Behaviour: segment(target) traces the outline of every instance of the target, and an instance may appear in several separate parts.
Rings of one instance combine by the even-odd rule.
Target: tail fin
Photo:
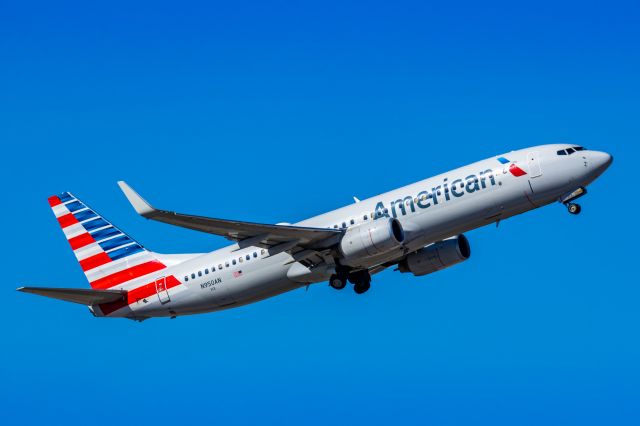
[[[97,289],[108,289],[166,268],[164,264],[152,253],[98,214],[68,192],[64,192],[56,196],[49,197],[48,201],[72,249],[92,288]]]

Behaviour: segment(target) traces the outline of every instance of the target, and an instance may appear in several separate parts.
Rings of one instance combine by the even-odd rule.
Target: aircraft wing
[[[121,300],[126,296],[126,291],[118,290],[96,290],[88,289],[66,288],[25,287],[21,287],[16,290],[23,292],[35,294],[43,296],[81,304],[86,305],[94,305]]]
[[[146,218],[190,229],[226,237],[227,239],[239,242],[241,248],[249,246],[270,247],[282,245],[283,250],[289,250],[297,246],[305,248],[325,248],[336,243],[343,232],[341,230],[287,225],[274,225],[212,218],[178,213],[171,211],[157,209],[152,206],[124,182],[120,181],[118,183],[123,192],[138,214]]]

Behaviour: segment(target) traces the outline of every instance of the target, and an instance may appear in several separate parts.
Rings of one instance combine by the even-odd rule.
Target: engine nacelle
[[[343,263],[347,265],[357,264],[358,260],[380,255],[387,253],[402,246],[404,239],[404,232],[401,224],[396,218],[380,218],[370,222],[366,222],[356,226],[348,228],[341,240],[339,247],[344,259]]]
[[[399,271],[403,273],[409,272],[417,276],[423,276],[449,267],[469,259],[471,253],[469,242],[463,234],[429,245],[409,255],[398,264]]]

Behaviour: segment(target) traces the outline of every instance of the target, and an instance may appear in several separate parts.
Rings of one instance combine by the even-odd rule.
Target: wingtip
[[[132,188],[124,181],[118,181],[117,183],[122,191],[137,213],[144,217],[151,215],[155,210],[149,203],[145,200]]]

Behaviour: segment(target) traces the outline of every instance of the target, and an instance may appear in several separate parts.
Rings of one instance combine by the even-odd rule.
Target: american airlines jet
[[[171,317],[216,311],[248,304],[315,283],[326,282],[338,291],[350,283],[359,295],[370,289],[371,276],[391,266],[402,273],[424,276],[467,260],[470,256],[470,245],[463,233],[556,202],[564,204],[570,214],[579,214],[581,209],[574,201],[587,193],[586,187],[603,173],[612,162],[612,155],[567,144],[537,146],[492,157],[362,201],[354,198],[355,203],[295,224],[262,224],[189,215],[154,208],[123,181],[118,183],[137,213],[148,219],[225,237],[235,244],[206,254],[160,254],[148,250],[67,191],[49,198],[49,203],[92,289],[21,287],[20,291],[87,305],[94,316],[127,318],[140,321],[153,317]]]

